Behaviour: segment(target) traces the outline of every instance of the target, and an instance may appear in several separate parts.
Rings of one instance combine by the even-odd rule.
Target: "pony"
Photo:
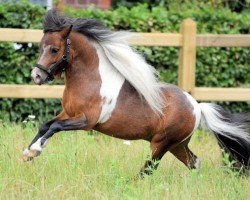
[[[199,103],[188,93],[174,85],[159,82],[156,70],[145,61],[143,57],[129,46],[127,40],[134,35],[126,32],[112,32],[98,21],[94,19],[71,18],[60,13],[55,10],[48,10],[43,23],[44,34],[40,43],[40,50],[37,65],[32,69],[31,76],[36,84],[41,85],[53,80],[65,73],[65,88],[62,100],[62,112],[52,120],[41,125],[37,134],[23,153],[23,158],[26,162],[41,154],[50,138],[59,131],[80,130],[96,130],[113,137],[128,140],[135,140],[142,139],[148,141],[152,152],[151,159],[147,160],[139,172],[141,176],[152,173],[152,169],[156,169],[160,161],[166,152],[170,152],[190,169],[200,169],[201,160],[189,149],[188,144],[192,135],[199,125],[203,124],[217,139],[222,149],[230,153],[231,158],[239,162],[241,166],[249,167],[250,150],[249,121],[245,114],[231,114],[218,105],[207,103]]]

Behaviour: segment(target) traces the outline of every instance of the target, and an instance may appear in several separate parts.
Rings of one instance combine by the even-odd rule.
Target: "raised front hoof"
[[[33,150],[25,150],[22,158],[24,162],[30,161],[34,159],[32,158],[39,156],[41,153],[41,151]]]

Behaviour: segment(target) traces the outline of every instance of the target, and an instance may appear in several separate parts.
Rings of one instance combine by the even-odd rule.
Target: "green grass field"
[[[152,175],[142,180],[134,181],[131,180],[138,172],[150,152],[148,143],[143,141],[132,141],[130,145],[124,144],[122,140],[109,137],[102,134],[91,134],[82,131],[74,132],[62,132],[57,134],[50,140],[42,154],[33,161],[25,163],[21,160],[23,148],[27,146],[37,131],[37,127],[29,123],[25,126],[7,123],[0,123],[0,199],[102,199],[186,199],[207,199],[215,200],[230,199],[235,200],[250,199],[250,177],[240,177],[232,172],[227,172],[228,168],[222,164],[222,160],[219,147],[213,137],[205,133],[196,132],[190,144],[191,149],[202,159],[202,169],[200,174],[195,171],[190,171],[169,153],[163,158],[157,171]]]

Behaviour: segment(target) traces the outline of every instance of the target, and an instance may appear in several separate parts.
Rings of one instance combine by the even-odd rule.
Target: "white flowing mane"
[[[116,70],[137,90],[145,99],[149,105],[154,111],[158,113],[162,113],[162,109],[166,106],[166,102],[164,100],[161,89],[162,89],[162,83],[158,81],[157,74],[156,70],[152,66],[148,64],[145,60],[140,54],[136,52],[128,45],[127,40],[133,36],[133,34],[125,32],[116,32],[118,33],[113,33],[112,38],[110,35],[110,39],[105,41],[99,42],[105,53],[105,55]]]

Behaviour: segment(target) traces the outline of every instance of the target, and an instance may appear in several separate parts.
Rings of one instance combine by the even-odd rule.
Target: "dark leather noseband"
[[[71,42],[69,38],[67,38],[66,41],[66,48],[63,55],[60,60],[56,62],[56,63],[52,65],[48,68],[45,67],[45,66],[38,64],[35,66],[40,69],[47,74],[47,76],[43,82],[49,81],[53,81],[55,73],[59,71],[59,70],[64,71],[68,65],[69,64],[70,56],[70,48]]]

